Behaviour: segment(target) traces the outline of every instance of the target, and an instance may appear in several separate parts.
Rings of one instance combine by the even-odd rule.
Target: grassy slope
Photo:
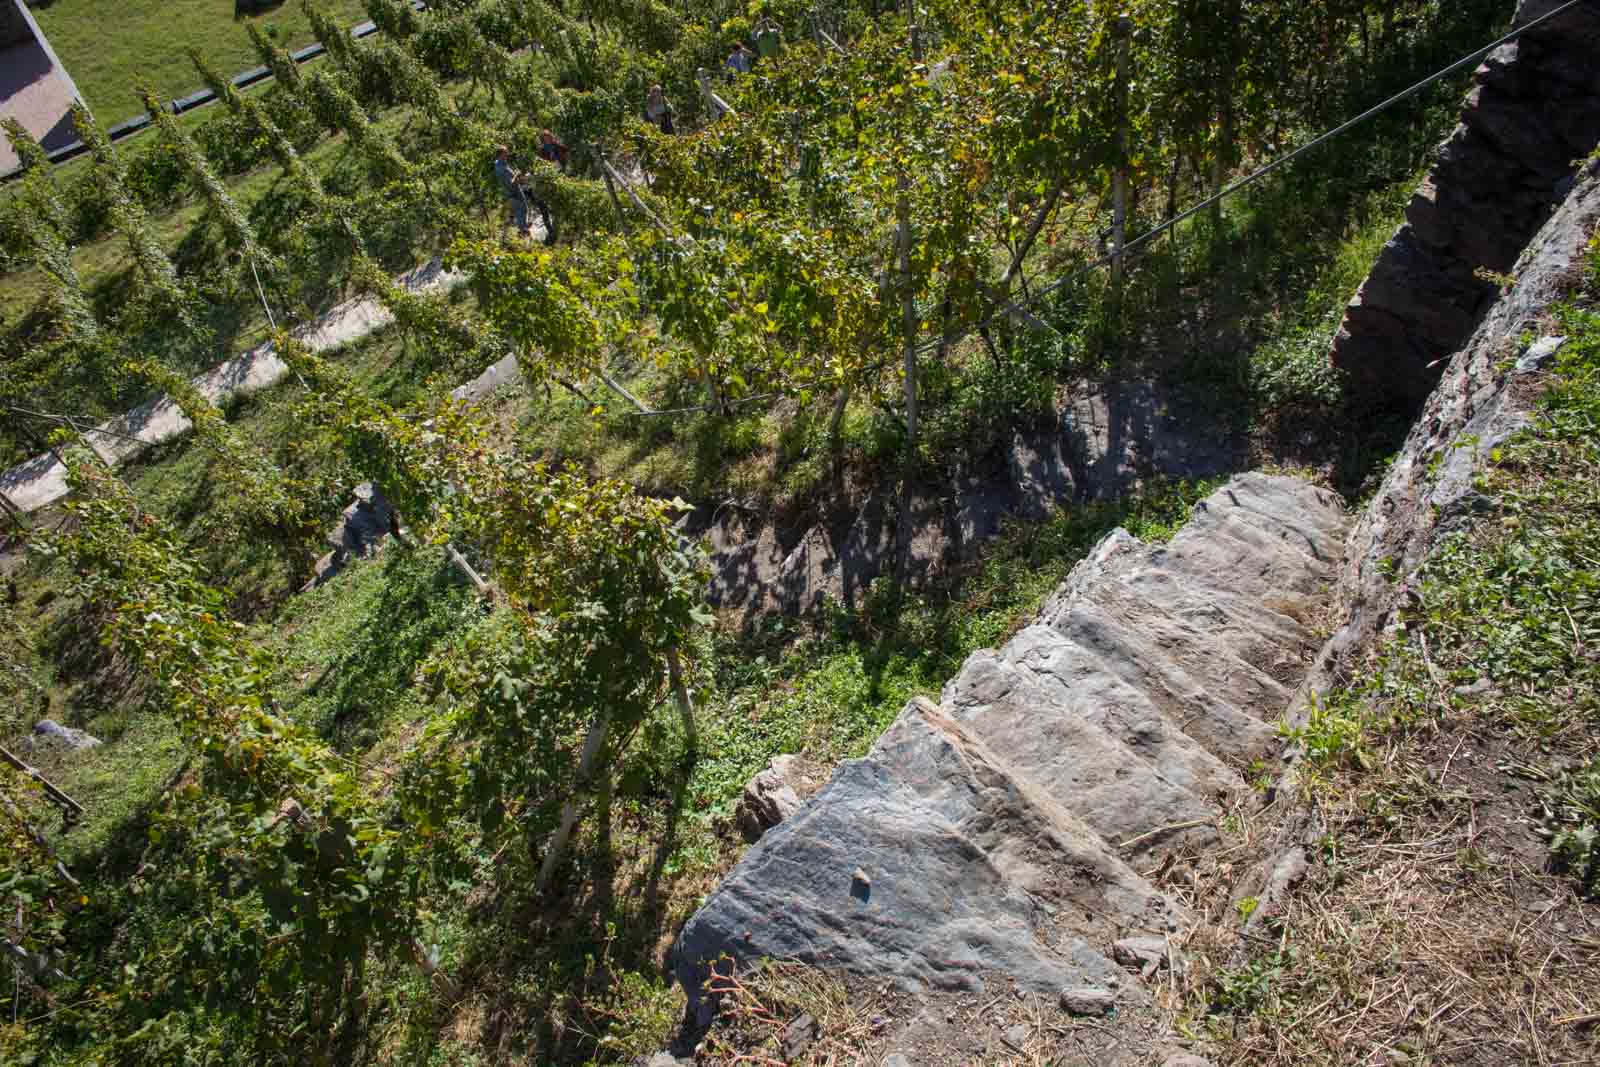
[[[0,734],[24,731],[33,720],[46,714],[85,729],[109,743],[92,760],[70,759],[46,760],[46,767],[90,809],[89,817],[66,841],[75,854],[90,855],[105,844],[127,818],[153,797],[181,757],[181,746],[171,722],[141,707],[145,691],[125,664],[106,663],[96,648],[95,619],[82,617],[79,606],[61,594],[66,577],[51,563],[28,559],[14,573],[20,592],[17,602],[3,606],[7,652],[32,682],[26,708],[20,703],[0,716]],[[299,571],[267,542],[237,537],[238,531],[215,524],[213,493],[219,483],[208,451],[183,441],[157,449],[123,471],[146,508],[185,531],[197,560],[232,597],[235,615],[260,622],[259,636],[284,644],[297,632],[303,602],[327,598],[327,590],[293,601],[280,632],[277,613],[309,575]],[[402,400],[422,386],[398,341],[388,334],[340,352],[337,361],[374,394]],[[296,439],[296,405],[304,398],[300,388],[288,384],[233,407],[234,428],[272,454],[281,455]],[[368,588],[357,581],[340,593],[358,601]],[[48,700],[48,712],[37,702]]]
[[[1557,362],[1536,425],[1499,450],[1477,481],[1494,508],[1461,533],[1447,539],[1423,569],[1403,627],[1378,648],[1368,680],[1332,697],[1298,736],[1307,749],[1307,791],[1332,831],[1319,844],[1314,871],[1246,963],[1215,974],[1194,1030],[1221,1040],[1227,1062],[1279,1064],[1442,1062],[1593,1063],[1600,1055],[1593,977],[1600,964],[1600,882],[1600,402],[1600,245],[1592,241],[1585,290],[1556,314],[1571,340]]]
[[[126,0],[110,6],[91,0],[58,0],[34,10],[35,18],[95,115],[105,127],[142,112],[135,86],[144,81],[163,99],[182,95],[202,87],[185,51],[196,47],[218,71],[228,76],[259,64],[242,24],[250,20],[290,49],[314,41],[306,16],[294,0],[252,16],[236,15],[226,0]],[[361,0],[321,0],[320,6],[330,17],[347,26],[367,19]]]

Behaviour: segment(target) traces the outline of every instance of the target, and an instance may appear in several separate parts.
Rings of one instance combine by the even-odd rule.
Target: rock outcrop
[[[798,757],[790,754],[773,757],[768,767],[759,772],[746,784],[736,814],[736,820],[745,839],[752,842],[799,810],[802,800],[799,790]]]
[[[1249,465],[1249,442],[1240,428],[1226,423],[1203,398],[1175,387],[1141,379],[1086,384],[1051,417],[1022,430],[971,464],[947,470],[939,481],[873,492],[852,509],[831,501],[826,516],[771,516],[724,505],[693,516],[686,531],[709,542],[713,575],[708,599],[723,610],[748,620],[772,612],[811,614],[829,600],[857,608],[875,578],[900,568],[902,577],[912,588],[973,554],[1011,518],[1040,518],[1061,506],[1119,495],[1151,475],[1199,480],[1235,472]]]
[[[339,520],[327,535],[327,542],[333,550],[317,561],[314,575],[305,588],[317,586],[333,578],[354,558],[367,558],[377,553],[396,523],[394,510],[378,487],[373,482],[362,482],[354,489],[354,501],[343,510]]]
[[[1600,139],[1600,7],[1585,2],[1537,26],[1516,41],[1493,51],[1479,69],[1459,125],[1441,149],[1437,165],[1407,206],[1405,222],[1389,242],[1348,309],[1330,357],[1361,393],[1415,408],[1439,380],[1441,361],[1461,348],[1497,295],[1497,280],[1483,276],[1507,273],[1529,240],[1571,189],[1575,162],[1588,155]],[[1522,0],[1516,23],[1524,26],[1558,9],[1566,0]]]
[[[1075,568],[1035,621],[999,650],[975,653],[937,701],[914,699],[863,759],[845,762],[813,800],[762,837],[685,927],[675,948],[675,970],[697,1008],[709,969],[720,959],[790,958],[923,991],[975,989],[997,975],[1091,1014],[1139,1003],[1145,995],[1131,975],[1162,962],[1154,950],[1186,916],[1141,874],[1180,843],[1213,839],[1225,799],[1245,788],[1240,769],[1280,751],[1274,727],[1318,644],[1308,621],[1322,611],[1349,524],[1336,496],[1292,478],[1248,473],[1209,496],[1170,544],[1152,548],[1117,530]]]
[[[32,749],[53,748],[71,750],[83,750],[97,747],[102,744],[101,740],[80,729],[63,726],[52,719],[46,718],[35,723],[28,741]]]
[[[1322,690],[1338,684],[1386,625],[1405,590],[1406,578],[1421,566],[1439,539],[1491,504],[1474,489],[1473,478],[1493,450],[1526,424],[1537,393],[1536,378],[1562,340],[1547,333],[1546,310],[1567,296],[1575,285],[1586,246],[1600,225],[1600,159],[1587,163],[1566,202],[1534,238],[1512,270],[1517,284],[1495,304],[1466,346],[1450,362],[1376,494],[1353,531],[1344,568],[1339,573],[1335,600],[1341,607],[1339,625],[1308,680],[1308,690]]]

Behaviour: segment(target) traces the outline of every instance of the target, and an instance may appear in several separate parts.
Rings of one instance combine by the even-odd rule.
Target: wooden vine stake
[[[1128,66],[1130,45],[1133,32],[1133,22],[1125,13],[1118,17],[1114,32],[1116,43],[1116,69],[1115,86],[1118,127],[1116,137],[1116,160],[1113,178],[1112,280],[1119,288],[1123,278],[1129,193],[1128,152]]]
[[[914,456],[917,442],[918,417],[917,394],[917,358],[916,354],[917,322],[910,262],[911,240],[908,178],[902,173],[898,178],[898,193],[896,203],[898,253],[902,287],[902,307],[904,339],[904,382],[908,444],[907,455]]]
[[[82,805],[45,778],[35,769],[4,747],[0,745],[0,759],[9,764],[22,774],[39,784],[44,791],[63,811],[68,820],[72,821],[83,815],[85,810]]]
[[[678,708],[685,732],[687,752],[691,760],[698,752],[698,733],[691,696],[684,681],[678,648],[671,648],[665,653],[674,700]]]

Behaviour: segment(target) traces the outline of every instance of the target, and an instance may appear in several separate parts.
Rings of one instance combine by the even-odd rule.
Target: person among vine
[[[782,48],[782,29],[780,24],[769,16],[765,16],[755,25],[754,36],[757,51],[762,59],[771,59],[776,57]]]
[[[512,166],[509,147],[503,144],[496,149],[495,174],[504,195],[511,202],[515,224],[520,236],[525,239],[531,236],[531,227],[528,217],[528,208],[530,203],[537,207],[541,215],[546,234],[546,243],[553,243],[554,229],[548,207],[544,202],[533,197],[526,187],[528,175]]]
[[[515,224],[520,235],[525,238],[530,235],[527,199],[521,185],[522,175],[511,165],[509,147],[503,144],[497,147],[494,167],[497,180],[502,188],[503,195],[511,202]]]
[[[741,40],[735,46],[725,63],[726,68],[736,77],[741,74],[748,74],[752,71],[754,55]]]
[[[559,171],[564,171],[569,157],[569,149],[551,130],[545,129],[540,132],[537,153],[541,158],[557,167]]]
[[[645,105],[645,114],[647,121],[659,128],[662,133],[670,135],[675,133],[673,118],[675,111],[666,98],[660,85],[656,84],[649,87]]]

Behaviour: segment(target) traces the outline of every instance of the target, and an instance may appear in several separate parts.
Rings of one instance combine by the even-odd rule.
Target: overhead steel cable
[[[1197,214],[1211,207],[1329,141],[1457,71],[1479,62],[1490,53],[1533,29],[1590,0],[1569,0],[1559,7],[1507,33],[1493,42],[1475,51],[1287,154],[1244,177],[1162,224],[1129,242],[1119,251],[1106,254],[1051,283],[1034,294],[1019,301],[1009,301],[982,320],[954,335],[925,342],[918,349],[919,356],[970,336],[1009,313],[1026,313],[1026,308],[1053,292],[1129,254]]]

